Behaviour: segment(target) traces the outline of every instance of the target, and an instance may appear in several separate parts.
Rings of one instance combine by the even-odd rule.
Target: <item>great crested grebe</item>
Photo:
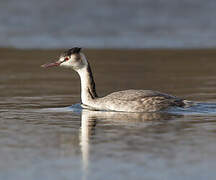
[[[82,107],[85,108],[95,110],[117,111],[128,112],[153,112],[167,109],[171,107],[183,107],[188,105],[188,101],[177,97],[155,91],[149,90],[126,90],[112,93],[104,97],[98,97],[96,91],[95,84],[92,72],[89,63],[84,54],[80,52],[82,48],[75,47],[68,50],[61,54],[59,60],[55,62],[42,65],[42,67],[48,68],[49,67],[59,66],[66,67],[70,68],[74,70],[79,74],[81,81],[81,97]]]

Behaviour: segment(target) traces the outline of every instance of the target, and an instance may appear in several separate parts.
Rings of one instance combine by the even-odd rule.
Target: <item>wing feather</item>
[[[133,90],[127,90],[115,92],[110,94],[105,97],[105,98],[114,99],[118,99],[124,101],[134,101],[145,98],[154,97],[162,97],[166,99],[169,99],[176,98],[176,97],[168,95],[168,94],[161,93],[157,91],[147,90],[135,90],[131,89]]]

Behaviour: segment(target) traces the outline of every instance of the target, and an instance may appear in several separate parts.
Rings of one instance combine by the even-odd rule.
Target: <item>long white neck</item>
[[[80,77],[81,81],[81,99],[82,103],[88,105],[91,101],[92,103],[92,100],[98,97],[96,92],[94,79],[92,73],[89,63],[87,66],[82,68],[82,69],[77,70],[78,73]]]

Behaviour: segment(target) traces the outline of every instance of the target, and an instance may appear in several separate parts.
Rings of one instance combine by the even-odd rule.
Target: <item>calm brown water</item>
[[[137,51],[99,50],[85,50],[93,69],[99,96],[115,91],[132,88],[139,89],[150,89],[157,90],[192,100],[206,102],[188,110],[178,110],[171,113],[125,113],[82,111],[76,104],[80,102],[80,83],[77,75],[69,70],[60,68],[46,69],[40,68],[41,64],[52,61],[59,55],[60,50],[33,50],[25,51],[10,49],[1,49],[0,82],[0,179],[16,180],[61,179],[159,179],[215,179],[216,153],[216,96],[216,50],[210,50],[171,50],[144,50]]]

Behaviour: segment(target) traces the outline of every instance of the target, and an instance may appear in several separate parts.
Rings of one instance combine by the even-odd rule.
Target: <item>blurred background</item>
[[[99,180],[103,179],[134,180],[148,179],[155,180],[171,180],[175,179],[194,180],[215,180],[216,154],[216,60],[216,0],[60,0],[0,0],[0,129],[0,180],[72,180]],[[100,97],[112,92],[127,89],[149,89],[159,91],[197,102],[202,102],[193,108],[185,109],[176,109],[170,113],[115,113],[81,110],[77,103],[80,103],[80,79],[76,73],[72,73],[71,69],[55,68],[45,69],[40,66],[49,62],[56,61],[62,50],[77,46],[84,47],[84,52],[91,65],[95,80],[98,94]]]
[[[216,34],[215,36],[216,23],[215,19],[216,15],[216,2],[213,0],[148,0],[93,0],[89,1],[81,0],[44,0],[40,1],[36,0],[0,0],[0,47],[31,48],[64,48],[76,45],[89,48],[209,48],[216,46]]]

